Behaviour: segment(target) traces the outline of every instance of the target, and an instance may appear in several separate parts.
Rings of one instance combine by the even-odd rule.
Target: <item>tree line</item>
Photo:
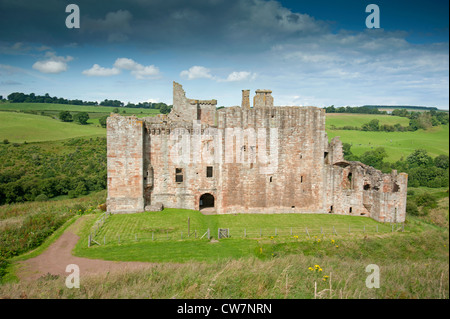
[[[84,101],[79,99],[75,99],[71,100],[59,97],[52,97],[47,93],[44,95],[37,95],[34,93],[27,94],[19,92],[13,92],[7,96],[7,100],[12,103],[46,103],[63,104],[76,105],[99,106],[121,107],[130,108],[158,109],[163,113],[171,109],[172,105],[168,105],[162,102],[155,103],[151,102],[146,102],[132,103],[128,102],[127,104],[119,100],[114,100],[106,99],[99,103],[96,101]],[[0,96],[0,100],[3,100],[3,96]]]
[[[370,131],[397,132],[416,131],[419,129],[427,129],[434,126],[445,125],[449,123],[449,117],[448,113],[444,112],[438,112],[433,110],[428,112],[409,112],[403,109],[391,115],[406,117],[409,118],[409,126],[402,126],[401,124],[397,123],[393,125],[389,124],[380,124],[380,121],[378,119],[374,119],[367,123],[364,123],[361,127],[353,126],[349,126],[337,127],[332,124],[330,128],[333,130],[353,130]]]

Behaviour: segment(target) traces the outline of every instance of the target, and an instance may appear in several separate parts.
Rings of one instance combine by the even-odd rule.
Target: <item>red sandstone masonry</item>
[[[174,107],[169,115],[140,119],[115,115],[108,118],[108,210],[114,213],[143,211],[145,207],[154,203],[162,203],[165,207],[199,209],[200,197],[207,193],[214,196],[214,208],[219,213],[327,213],[369,216],[377,220],[387,222],[401,222],[405,220],[407,175],[403,173],[384,174],[359,162],[348,162],[343,159],[342,144],[338,137],[329,142],[325,130],[325,110],[314,107],[274,107],[270,90],[258,90],[253,109],[247,105],[247,91],[243,95],[243,107],[228,107],[216,111],[216,99],[207,101],[187,99],[181,85],[174,82]],[[272,166],[262,163],[260,156],[263,150],[265,155],[276,154],[276,169],[269,173],[263,173]],[[188,160],[184,162],[175,162],[173,155],[184,152]],[[176,182],[176,168],[182,169],[183,181]],[[262,140],[252,139],[252,132],[264,132]],[[189,149],[177,148],[182,140],[189,145]],[[212,166],[213,176],[207,178],[206,171],[208,166]]]

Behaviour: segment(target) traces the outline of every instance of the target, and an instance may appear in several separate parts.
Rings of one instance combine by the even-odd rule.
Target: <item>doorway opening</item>
[[[205,208],[214,208],[214,202],[215,200],[213,195],[209,193],[204,193],[206,194],[201,195],[199,202],[199,210],[201,210]]]

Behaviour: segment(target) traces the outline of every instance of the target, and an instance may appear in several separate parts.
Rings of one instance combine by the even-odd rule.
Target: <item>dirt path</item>
[[[17,272],[17,276],[22,280],[35,280],[49,273],[53,275],[68,276],[69,274],[66,270],[67,265],[74,264],[78,265],[80,270],[80,277],[87,275],[103,274],[109,272],[122,271],[147,268],[152,267],[155,263],[137,262],[119,262],[85,258],[73,256],[71,253],[79,239],[75,232],[84,218],[80,218],[72,225],[52,244],[39,256],[23,261],[19,262],[20,266]]]

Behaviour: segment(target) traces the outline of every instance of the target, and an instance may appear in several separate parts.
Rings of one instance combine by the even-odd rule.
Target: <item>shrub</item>
[[[38,195],[35,199],[35,201],[39,201],[40,202],[49,200],[48,199],[48,198],[45,194],[42,194]]]
[[[419,215],[419,211],[417,205],[412,201],[407,201],[406,206],[406,212],[408,215],[417,216]]]
[[[426,192],[416,196],[415,203],[416,201],[417,206],[432,208],[436,207],[437,205],[437,201],[435,197],[429,193],[426,193]]]

